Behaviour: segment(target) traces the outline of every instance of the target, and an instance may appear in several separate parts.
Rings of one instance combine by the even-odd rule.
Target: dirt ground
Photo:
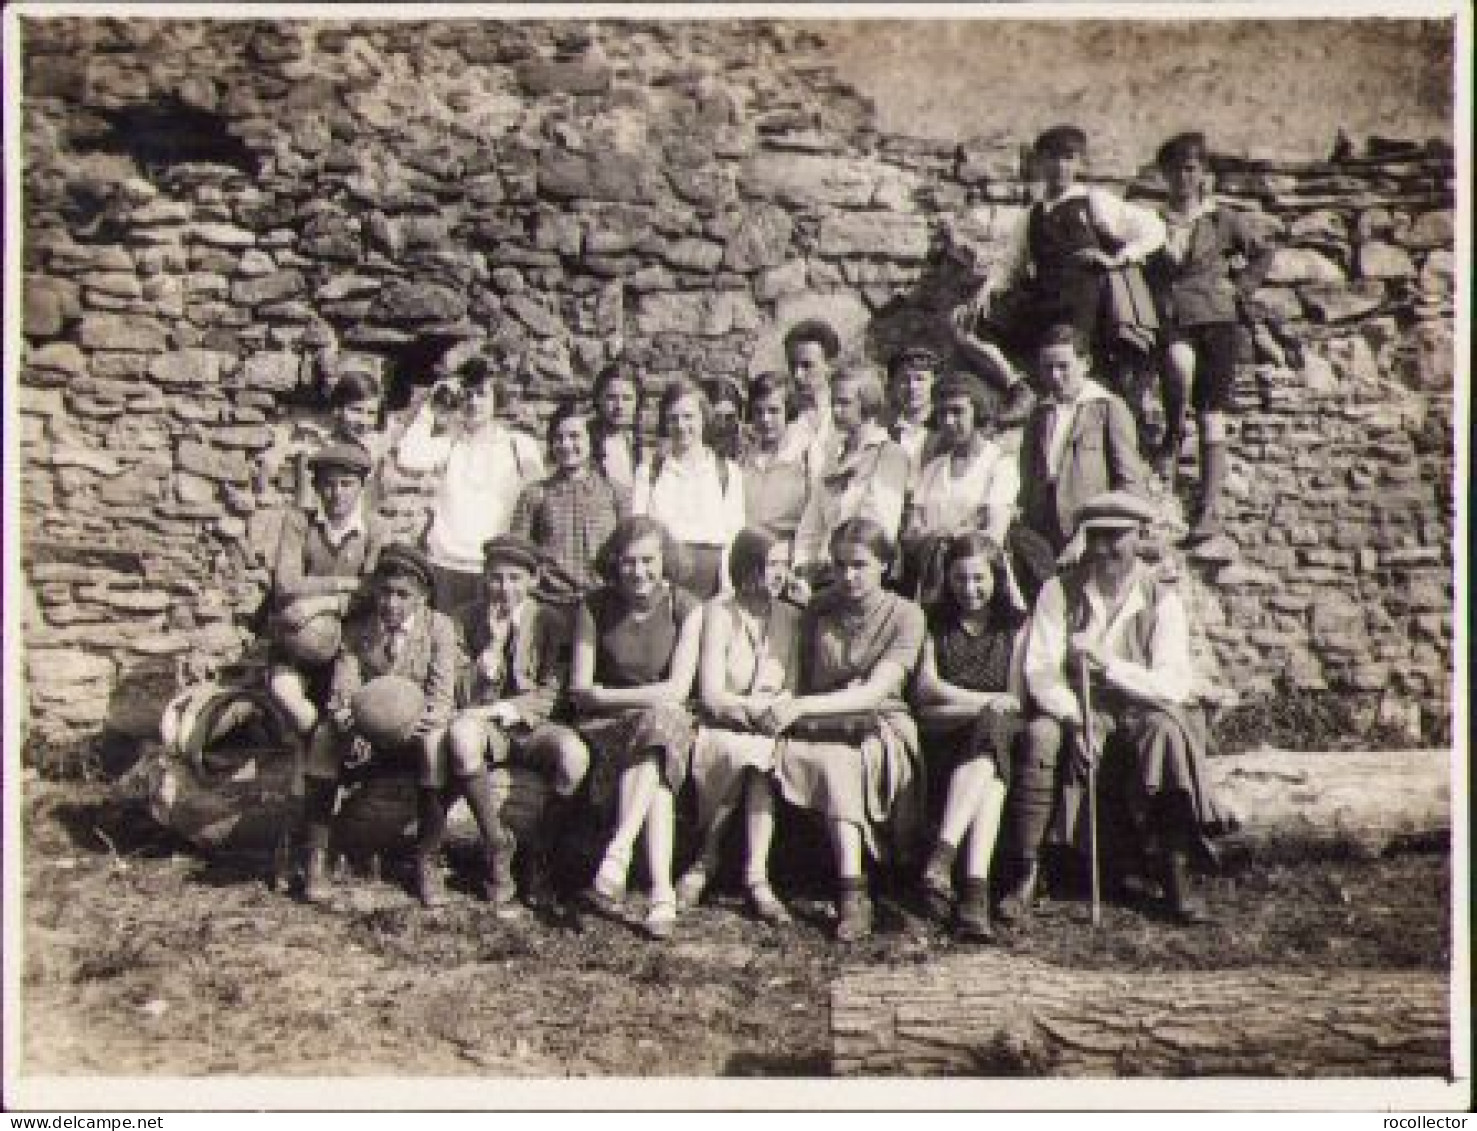
[[[801,892],[796,925],[776,932],[747,919],[736,894],[723,893],[682,920],[678,940],[658,945],[607,919],[500,924],[464,891],[442,909],[424,912],[391,880],[346,880],[329,907],[304,906],[269,890],[249,871],[204,860],[102,784],[46,781],[29,774],[23,785],[24,879],[21,1070],[30,1074],[174,1075],[635,1076],[819,1076],[828,1072],[828,985],[845,964],[927,962],[959,945],[900,902],[883,900],[879,934],[865,944],[842,949],[828,941],[824,890]],[[1289,853],[1268,853],[1200,883],[1215,911],[1213,924],[1189,930],[1164,922],[1149,905],[1110,904],[1101,931],[1088,926],[1085,905],[1074,897],[1046,900],[1031,932],[999,943],[1013,952],[1067,965],[1162,970],[1268,964],[1445,969],[1450,965],[1449,859],[1444,851],[1413,851],[1366,861],[1328,850],[1292,862]]]

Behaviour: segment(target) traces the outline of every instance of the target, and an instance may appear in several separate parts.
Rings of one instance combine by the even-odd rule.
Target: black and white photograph
[[[14,1111],[769,1109],[1467,1111],[1471,1102],[1467,543],[1471,262],[1471,13],[1467,5],[1061,4],[931,5],[11,5],[4,14],[4,1105]]]

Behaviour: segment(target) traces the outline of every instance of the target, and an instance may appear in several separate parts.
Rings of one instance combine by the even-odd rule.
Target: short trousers
[[[1164,349],[1177,342],[1184,342],[1192,348],[1196,359],[1191,394],[1191,404],[1197,413],[1232,411],[1234,404],[1234,385],[1239,346],[1239,325],[1227,322],[1168,327]]]

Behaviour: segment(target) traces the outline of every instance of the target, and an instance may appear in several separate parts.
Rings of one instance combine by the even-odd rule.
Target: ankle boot
[[[996,939],[990,919],[988,888],[988,882],[983,880],[966,880],[958,906],[955,927],[957,937],[964,941],[979,942],[991,942]]]
[[[443,905],[446,900],[439,859],[444,840],[446,824],[446,805],[439,788],[422,786],[418,791],[418,809],[417,838],[413,863],[412,884],[414,893],[423,906],[429,908]]]
[[[1177,845],[1166,851],[1164,869],[1164,891],[1166,908],[1171,917],[1182,924],[1189,925],[1204,922],[1207,916],[1204,905],[1192,895],[1186,853],[1183,847]]]
[[[873,908],[863,880],[843,881],[840,888],[836,905],[837,913],[836,938],[838,942],[851,942],[863,940],[871,935],[873,923]]]
[[[492,791],[488,773],[484,769],[458,780],[459,791],[466,799],[483,839],[486,866],[481,893],[484,899],[498,907],[508,906],[516,899],[517,890],[512,867],[517,840],[502,819]]]
[[[1020,862],[1021,872],[1002,900],[997,910],[997,918],[1004,924],[1017,924],[1026,921],[1032,915],[1039,872],[1038,862],[1034,860]]]

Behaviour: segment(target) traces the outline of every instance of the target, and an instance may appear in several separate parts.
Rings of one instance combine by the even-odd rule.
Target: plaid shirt
[[[603,584],[595,566],[598,553],[619,521],[630,512],[630,490],[594,471],[575,477],[556,475],[524,488],[517,502],[511,524],[511,532],[534,543],[545,553],[543,591],[550,600],[562,603],[574,601]]]

